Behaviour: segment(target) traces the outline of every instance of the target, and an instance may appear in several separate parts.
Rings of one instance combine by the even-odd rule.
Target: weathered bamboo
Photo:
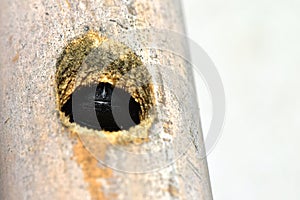
[[[159,49],[146,49],[150,39],[157,40],[155,33],[147,35],[145,30],[166,29],[173,32],[184,33],[180,2],[176,0],[119,0],[90,0],[73,2],[68,0],[45,1],[1,0],[0,53],[0,96],[1,100],[0,109],[0,199],[116,199],[120,200],[157,199],[187,199],[208,200],[212,199],[206,160],[202,137],[201,128],[198,122],[198,116],[190,105],[196,103],[192,82],[192,75],[187,62],[179,56]],[[140,125],[126,132],[105,133],[92,131],[70,123],[60,110],[65,100],[59,100],[67,96],[59,95],[61,84],[70,84],[60,80],[59,67],[64,66],[64,62],[69,63],[67,54],[62,53],[64,49],[73,52],[80,48],[78,56],[90,47],[108,51],[112,48],[119,52],[115,54],[126,66],[127,59],[134,59],[137,66],[141,65],[146,72],[138,70],[132,73],[137,81],[139,75],[149,74],[151,84],[144,94],[138,89],[137,99],[141,97],[141,103],[147,102],[157,109],[160,116],[144,118]],[[137,40],[126,43],[126,39],[132,32],[136,32]],[[66,85],[65,94],[74,91],[75,86]],[[169,40],[162,40],[162,46],[168,46]],[[132,87],[127,85],[129,78],[125,80],[129,93]],[[103,41],[107,41],[109,48],[105,49]],[[126,136],[133,133],[134,139]],[[178,49],[186,49],[178,44]],[[135,132],[143,134],[134,136]]]

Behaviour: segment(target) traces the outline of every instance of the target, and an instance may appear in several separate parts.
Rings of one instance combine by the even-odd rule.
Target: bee
[[[135,101],[133,97],[127,92],[123,89],[115,87],[109,83],[102,83],[102,82],[97,85],[95,84],[85,86],[81,86],[77,87],[68,100],[61,109],[69,119],[72,124],[74,122],[82,126],[93,129],[98,130],[113,131],[128,130],[131,126],[136,125],[140,123],[140,118],[141,108],[139,103]],[[115,121],[116,117],[118,118],[118,122]]]

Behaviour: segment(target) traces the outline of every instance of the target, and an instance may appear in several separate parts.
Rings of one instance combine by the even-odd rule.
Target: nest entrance
[[[131,49],[124,45],[107,39],[102,37],[97,33],[91,31],[86,34],[79,37],[70,42],[65,48],[60,58],[57,63],[56,80],[57,102],[63,124],[69,127],[79,126],[98,131],[118,132],[123,131],[129,131],[129,129],[137,127],[136,130],[148,129],[152,122],[152,110],[154,103],[154,96],[153,87],[150,74],[140,59]]]

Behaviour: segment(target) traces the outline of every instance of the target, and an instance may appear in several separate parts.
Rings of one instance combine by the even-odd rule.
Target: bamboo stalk
[[[139,39],[129,47],[113,43],[119,38],[141,29],[146,30],[165,29],[175,32],[184,33],[180,2],[176,0],[133,0],[129,1],[103,0],[72,1],[66,0],[40,1],[6,0],[1,2],[0,57],[1,82],[0,97],[1,101],[0,110],[1,129],[0,140],[0,199],[116,199],[120,200],[157,199],[191,199],[208,200],[212,199],[207,166],[201,130],[197,120],[199,116],[192,118],[194,111],[186,105],[196,103],[195,95],[192,91],[192,73],[183,59],[168,52],[157,49],[148,50],[144,48],[151,38],[155,40],[156,36],[137,34]],[[151,92],[141,100],[142,104],[148,96],[163,117],[159,118],[148,117],[151,122],[144,120],[145,126],[136,126],[144,131],[142,137],[132,140],[124,137],[127,133],[133,134],[132,128],[127,132],[109,133],[92,131],[70,123],[60,112],[58,89],[62,83],[58,81],[58,69],[64,57],[63,50],[79,47],[71,45],[80,41],[80,49],[85,42],[91,41],[91,48],[101,47],[104,41],[117,49],[123,48],[125,57],[132,54],[137,63],[151,63],[144,66],[146,71],[136,71],[134,78],[149,72],[152,82],[158,82],[149,87]],[[79,38],[95,34],[91,40]],[[140,162],[136,157],[127,155],[142,155]],[[140,154],[148,151],[153,153],[144,155]],[[187,110],[179,110],[182,106]],[[185,49],[178,44],[178,48]],[[181,136],[181,131],[186,132]]]

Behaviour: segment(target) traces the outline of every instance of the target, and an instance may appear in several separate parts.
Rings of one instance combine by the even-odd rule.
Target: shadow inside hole
[[[65,113],[71,123],[75,122],[80,125],[85,127],[97,130],[114,131],[127,130],[131,127],[136,125],[140,123],[141,107],[139,103],[135,101],[133,97],[126,91],[120,88],[116,88],[112,85],[108,83],[99,83],[98,85],[94,84],[93,85],[81,86],[77,87],[68,100],[62,107],[61,111]],[[118,122],[115,121],[116,113],[117,115]]]

